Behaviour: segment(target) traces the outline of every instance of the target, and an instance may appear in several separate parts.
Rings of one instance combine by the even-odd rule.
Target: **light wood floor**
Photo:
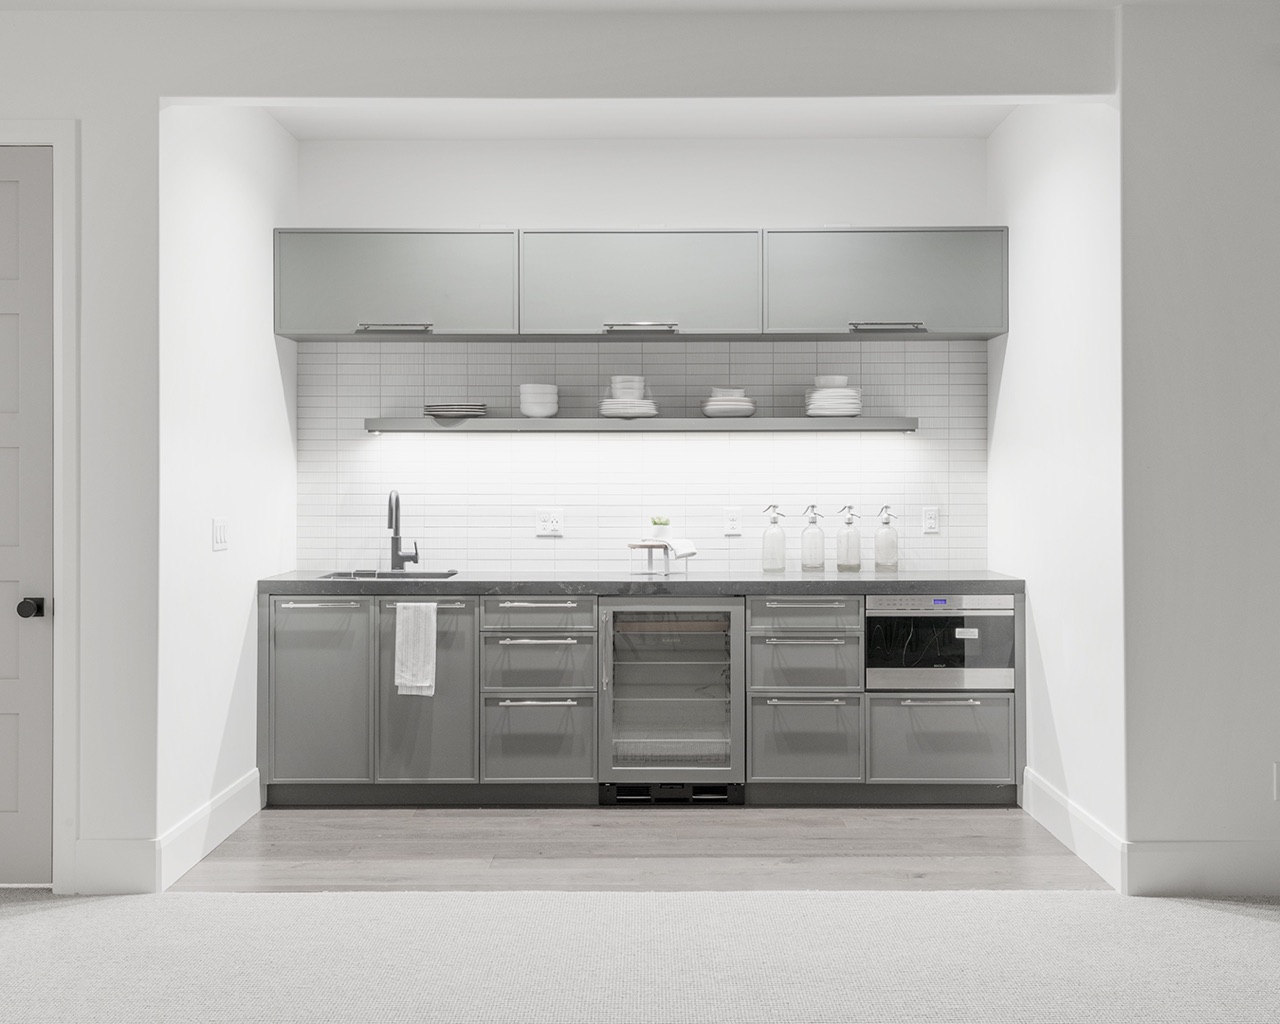
[[[613,808],[520,808],[268,809],[259,813],[173,886],[176,891],[405,890],[1084,889],[1107,889],[1104,881],[1019,808],[789,808],[674,806]]]

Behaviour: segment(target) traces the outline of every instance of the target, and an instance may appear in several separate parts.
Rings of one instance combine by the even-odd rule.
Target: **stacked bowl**
[[[857,416],[861,414],[861,388],[847,386],[848,376],[840,375],[820,375],[815,377],[815,387],[806,392],[806,402],[805,411],[807,416]]]
[[[655,402],[644,399],[645,381],[644,376],[622,375],[611,376],[610,397],[600,401],[600,416],[612,418],[637,418],[657,415],[657,408]]]
[[[555,416],[558,411],[558,386],[553,384],[523,383],[520,386],[520,410],[523,415],[533,418],[543,418]]]
[[[701,406],[703,415],[709,417],[748,417],[754,414],[756,408],[755,401],[745,396],[745,388],[728,386],[720,387],[712,387],[711,397],[703,400]]]

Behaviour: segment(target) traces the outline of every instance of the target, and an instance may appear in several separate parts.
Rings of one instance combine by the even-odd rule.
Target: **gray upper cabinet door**
[[[882,337],[921,334],[949,337],[989,338],[1007,332],[1007,228],[985,228],[865,230],[781,230],[765,232],[765,332],[801,333],[850,332]]]
[[[476,598],[433,600],[437,607],[435,691],[432,696],[400,694],[395,683],[397,605],[409,599],[380,601],[380,616],[377,781],[474,782],[478,779],[477,717]]]
[[[416,337],[427,333],[425,325],[435,334],[508,334],[517,332],[517,244],[515,231],[332,231],[276,230],[276,334],[298,338],[334,336]]]
[[[372,739],[371,718],[373,662],[372,600],[323,597],[274,598],[272,610],[272,640],[269,663],[271,731],[270,757],[272,782],[365,781],[372,780]]]
[[[681,333],[761,333],[761,239],[759,231],[527,231],[521,232],[521,333],[598,334],[611,330],[605,325],[617,324],[620,332],[635,324],[652,324]]]

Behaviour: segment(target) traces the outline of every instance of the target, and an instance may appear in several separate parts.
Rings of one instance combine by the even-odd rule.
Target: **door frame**
[[[54,892],[76,892],[75,857],[79,818],[78,781],[80,756],[77,725],[79,713],[79,418],[79,123],[74,120],[0,120],[0,145],[51,147],[53,151],[53,590],[50,596],[53,632],[53,786],[52,882]]]

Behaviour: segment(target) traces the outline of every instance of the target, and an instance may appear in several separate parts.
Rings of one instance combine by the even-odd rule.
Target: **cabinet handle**
[[[980,706],[982,702],[974,699],[962,700],[923,700],[905,699],[900,702],[901,706]]]
[[[468,606],[463,602],[429,602],[425,601],[413,602],[390,602],[384,607],[391,608],[396,608],[402,606],[410,606],[435,603],[438,609],[462,609]]]
[[[844,706],[848,702],[839,699],[810,701],[802,700],[789,700],[769,699],[766,703],[771,706]]]
[[[564,700],[505,700],[499,701],[497,706],[502,707],[529,706],[578,706],[578,701],[570,699]]]
[[[280,608],[291,609],[343,608],[357,608],[361,606],[360,602],[327,602],[307,603],[287,602],[280,604]]]
[[[768,645],[786,644],[791,645],[843,645],[847,642],[841,638],[823,639],[792,639],[772,638],[766,638],[765,643]]]
[[[836,609],[845,607],[845,602],[812,603],[776,602],[768,601],[764,603],[766,608],[795,608],[818,609]]]
[[[505,601],[499,603],[498,607],[503,608],[574,608],[578,607],[578,602],[574,601],[556,602],[536,602],[514,601]]]
[[[671,333],[678,333],[678,322],[674,321],[661,322],[653,321],[626,321],[622,322],[605,322],[602,330],[606,333],[617,331],[665,331]]]
[[[917,321],[896,321],[880,322],[870,321],[858,322],[850,321],[848,330],[855,332],[862,330],[876,331],[893,330],[903,330],[922,331],[926,330],[924,323]]]
[[[431,333],[434,328],[433,322],[402,322],[398,323],[358,323],[357,332],[377,331],[392,332],[414,332]]]
[[[564,638],[541,639],[525,638],[504,638],[498,641],[498,645],[574,645],[578,644],[579,640],[569,637]]]

